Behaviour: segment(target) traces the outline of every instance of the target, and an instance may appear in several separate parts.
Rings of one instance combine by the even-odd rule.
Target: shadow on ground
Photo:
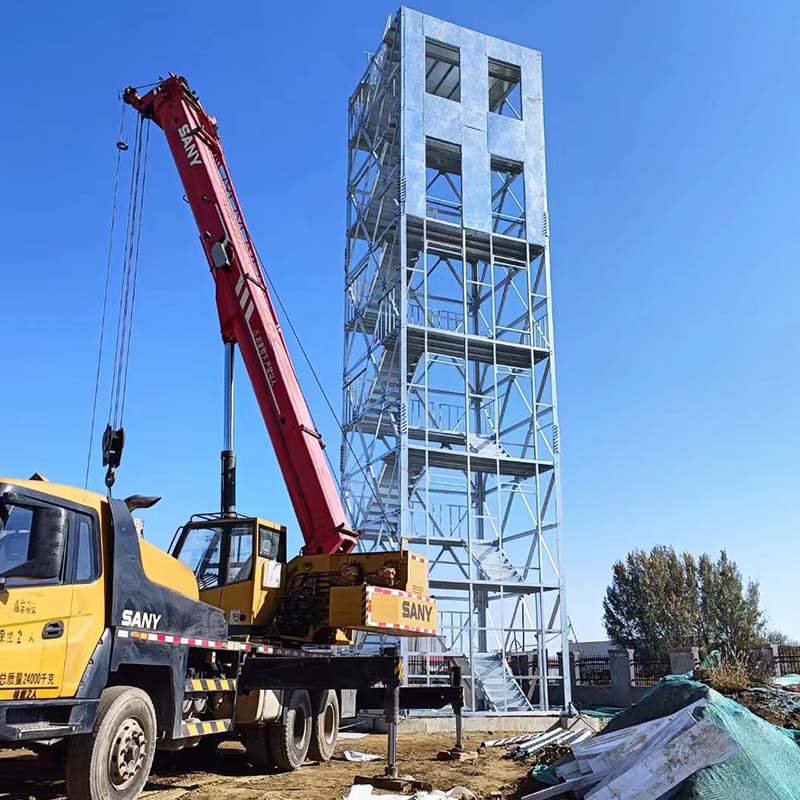
[[[235,751],[221,755],[188,751],[157,753],[156,761],[145,791],[150,792],[168,791],[177,793],[194,791],[200,784],[193,780],[193,776],[206,775],[210,772],[222,778],[234,776],[245,776],[253,773],[243,753]],[[0,800],[61,800],[64,796],[64,765],[53,758],[40,758],[27,751],[12,751],[0,751]]]

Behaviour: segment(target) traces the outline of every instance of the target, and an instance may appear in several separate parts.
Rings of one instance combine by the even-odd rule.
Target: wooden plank
[[[644,798],[658,798],[699,770],[712,765],[724,762],[739,752],[739,745],[710,719],[704,719],[672,740],[662,749],[651,752],[619,776],[597,788],[591,795],[592,800],[640,800]]]

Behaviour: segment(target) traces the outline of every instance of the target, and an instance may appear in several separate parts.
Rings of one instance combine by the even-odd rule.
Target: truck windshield
[[[25,563],[28,559],[30,536],[33,520],[33,513],[32,509],[12,504],[0,503],[0,576],[11,569]]]

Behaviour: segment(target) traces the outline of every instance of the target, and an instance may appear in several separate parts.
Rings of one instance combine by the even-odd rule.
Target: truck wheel
[[[290,693],[285,711],[283,723],[268,726],[266,730],[273,764],[280,771],[291,771],[300,767],[307,757],[312,731],[312,709],[308,690],[295,690]]]
[[[273,764],[270,746],[268,728],[262,725],[253,725],[244,729],[243,734],[243,742],[246,749],[248,759],[252,766],[258,773],[265,774],[271,772],[273,768]]]
[[[148,778],[154,757],[156,737],[156,717],[152,702],[146,693],[135,687],[117,686],[105,690],[101,696],[97,717],[92,733],[73,737],[66,762],[66,793],[69,800],[131,800],[138,796]]]
[[[311,760],[323,762],[328,761],[332,758],[337,741],[340,717],[340,711],[338,699],[336,692],[332,690],[328,690],[322,693],[321,700],[312,721],[312,732],[308,755]]]

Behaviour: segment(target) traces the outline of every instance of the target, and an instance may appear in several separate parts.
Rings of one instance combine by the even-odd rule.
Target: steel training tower
[[[440,601],[439,636],[433,640],[408,640],[408,682],[443,682],[453,660],[463,667],[472,712],[542,712],[569,704],[567,627],[560,535],[559,443],[549,258],[540,53],[403,8],[388,20],[382,38],[350,100],[345,278],[344,428],[341,461],[343,491],[354,527],[362,530],[362,549],[396,548],[404,540],[428,558],[432,591]]]

